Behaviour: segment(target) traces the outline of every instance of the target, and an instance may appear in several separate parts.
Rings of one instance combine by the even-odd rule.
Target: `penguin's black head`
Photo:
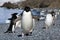
[[[26,6],[24,9],[24,11],[28,12],[29,10],[30,12],[30,7]]]
[[[19,13],[14,13],[10,15],[12,15],[12,17],[10,18],[7,19],[9,20],[14,20],[18,17],[16,15]]]
[[[51,15],[54,16],[55,14],[54,10],[53,12],[52,10]]]

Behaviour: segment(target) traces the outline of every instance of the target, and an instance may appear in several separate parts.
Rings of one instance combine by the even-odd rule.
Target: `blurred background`
[[[47,10],[48,11],[54,10],[59,12],[60,7],[59,3],[60,5],[60,0],[0,0],[0,23],[9,23],[9,20],[6,19],[10,18],[12,13],[18,13],[18,16],[21,12],[22,14],[23,8],[23,7],[28,6],[32,7],[31,8],[32,14],[35,16],[41,16],[39,15],[43,12],[41,11],[45,11],[43,13]]]

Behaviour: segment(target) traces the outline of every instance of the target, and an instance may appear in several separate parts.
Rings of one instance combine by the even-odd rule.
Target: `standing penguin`
[[[48,29],[50,25],[51,26],[53,24],[54,20],[54,11],[52,11],[52,12],[47,14],[46,16],[45,23],[46,29]]]
[[[33,29],[33,23],[32,14],[30,8],[31,7],[26,6],[24,9],[23,13],[20,15],[22,15],[21,24],[22,31],[22,35],[17,35],[20,36],[27,36],[31,34]]]
[[[10,24],[8,30],[4,33],[10,33],[14,32],[14,29],[16,28],[14,28],[16,24],[15,25],[14,20],[18,17],[16,15],[19,13],[13,13],[11,18],[7,19],[10,20]]]

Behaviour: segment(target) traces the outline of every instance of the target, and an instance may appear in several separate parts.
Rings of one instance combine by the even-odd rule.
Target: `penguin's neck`
[[[28,12],[24,11],[24,15],[27,15],[25,14],[30,15],[31,15],[31,11]]]

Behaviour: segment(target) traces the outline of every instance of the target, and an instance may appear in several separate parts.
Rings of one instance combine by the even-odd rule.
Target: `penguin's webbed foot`
[[[18,37],[22,37],[22,35],[18,35]]]
[[[14,32],[10,31],[7,31],[3,33],[15,33],[15,30]]]
[[[26,33],[28,34],[24,34],[24,36],[28,36],[30,34]],[[23,37],[23,35],[18,35],[18,37]]]
[[[9,33],[9,31],[5,31],[7,32],[3,32],[5,33]]]
[[[32,32],[31,33],[30,31],[29,36],[32,36]]]
[[[42,29],[46,29],[46,27],[42,27]]]
[[[25,36],[29,36],[28,32],[26,35],[25,33]]]
[[[32,32],[28,32],[30,33],[25,34],[25,36],[32,36]]]
[[[24,34],[25,37],[26,36],[32,36],[32,32],[28,33]],[[18,37],[22,37],[23,35],[18,35]]]
[[[53,27],[55,24],[54,22]]]

